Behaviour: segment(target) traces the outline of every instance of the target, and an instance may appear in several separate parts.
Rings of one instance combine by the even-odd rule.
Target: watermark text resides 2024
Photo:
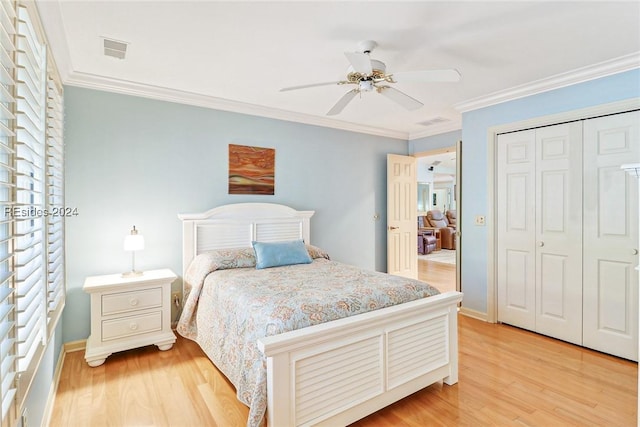
[[[4,208],[4,215],[8,217],[19,218],[28,218],[56,216],[65,217],[78,216],[78,209],[73,207],[58,207],[42,208],[31,206],[32,207],[16,206]]]

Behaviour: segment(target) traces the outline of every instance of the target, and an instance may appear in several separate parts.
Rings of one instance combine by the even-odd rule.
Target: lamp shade
[[[140,234],[138,234],[138,230],[134,226],[130,234],[125,236],[124,244],[123,246],[125,251],[136,251],[144,249],[144,237]]]

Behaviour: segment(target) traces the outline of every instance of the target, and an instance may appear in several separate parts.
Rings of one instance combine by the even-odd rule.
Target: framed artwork
[[[275,185],[275,149],[269,148],[257,147],[229,144],[229,151],[228,155],[229,161],[228,190],[229,194],[247,194],[274,195]]]

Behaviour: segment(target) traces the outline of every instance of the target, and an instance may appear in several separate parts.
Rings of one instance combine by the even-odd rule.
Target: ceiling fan
[[[381,61],[370,58],[370,53],[378,44],[372,40],[368,40],[358,43],[358,51],[344,53],[350,63],[345,80],[309,84],[282,88],[280,91],[288,91],[328,85],[352,85],[356,86],[339,99],[337,103],[326,113],[330,116],[340,114],[353,98],[360,93],[375,91],[385,96],[408,110],[414,110],[424,106],[421,102],[389,85],[399,82],[458,82],[461,77],[460,73],[455,69],[430,70],[387,73],[385,64]]]

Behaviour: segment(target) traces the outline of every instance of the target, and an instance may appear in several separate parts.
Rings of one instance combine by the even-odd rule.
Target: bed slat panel
[[[214,249],[221,249],[241,247],[250,247],[252,238],[252,224],[217,223],[219,224],[213,224],[197,225],[196,255]]]
[[[302,221],[295,219],[293,220],[264,223],[256,223],[256,241],[265,242],[271,242],[303,239],[303,232]]]
[[[296,425],[300,425],[320,421],[317,417],[324,416],[381,393],[383,388],[382,345],[382,336],[375,336],[358,342],[340,347],[296,361],[295,366],[295,399]],[[328,390],[332,390],[331,394],[324,393]]]
[[[449,359],[448,348],[448,339],[447,316],[441,316],[388,332],[387,338],[388,347],[387,352],[388,364],[387,379],[388,387],[392,388],[405,383],[431,370],[447,364]]]

